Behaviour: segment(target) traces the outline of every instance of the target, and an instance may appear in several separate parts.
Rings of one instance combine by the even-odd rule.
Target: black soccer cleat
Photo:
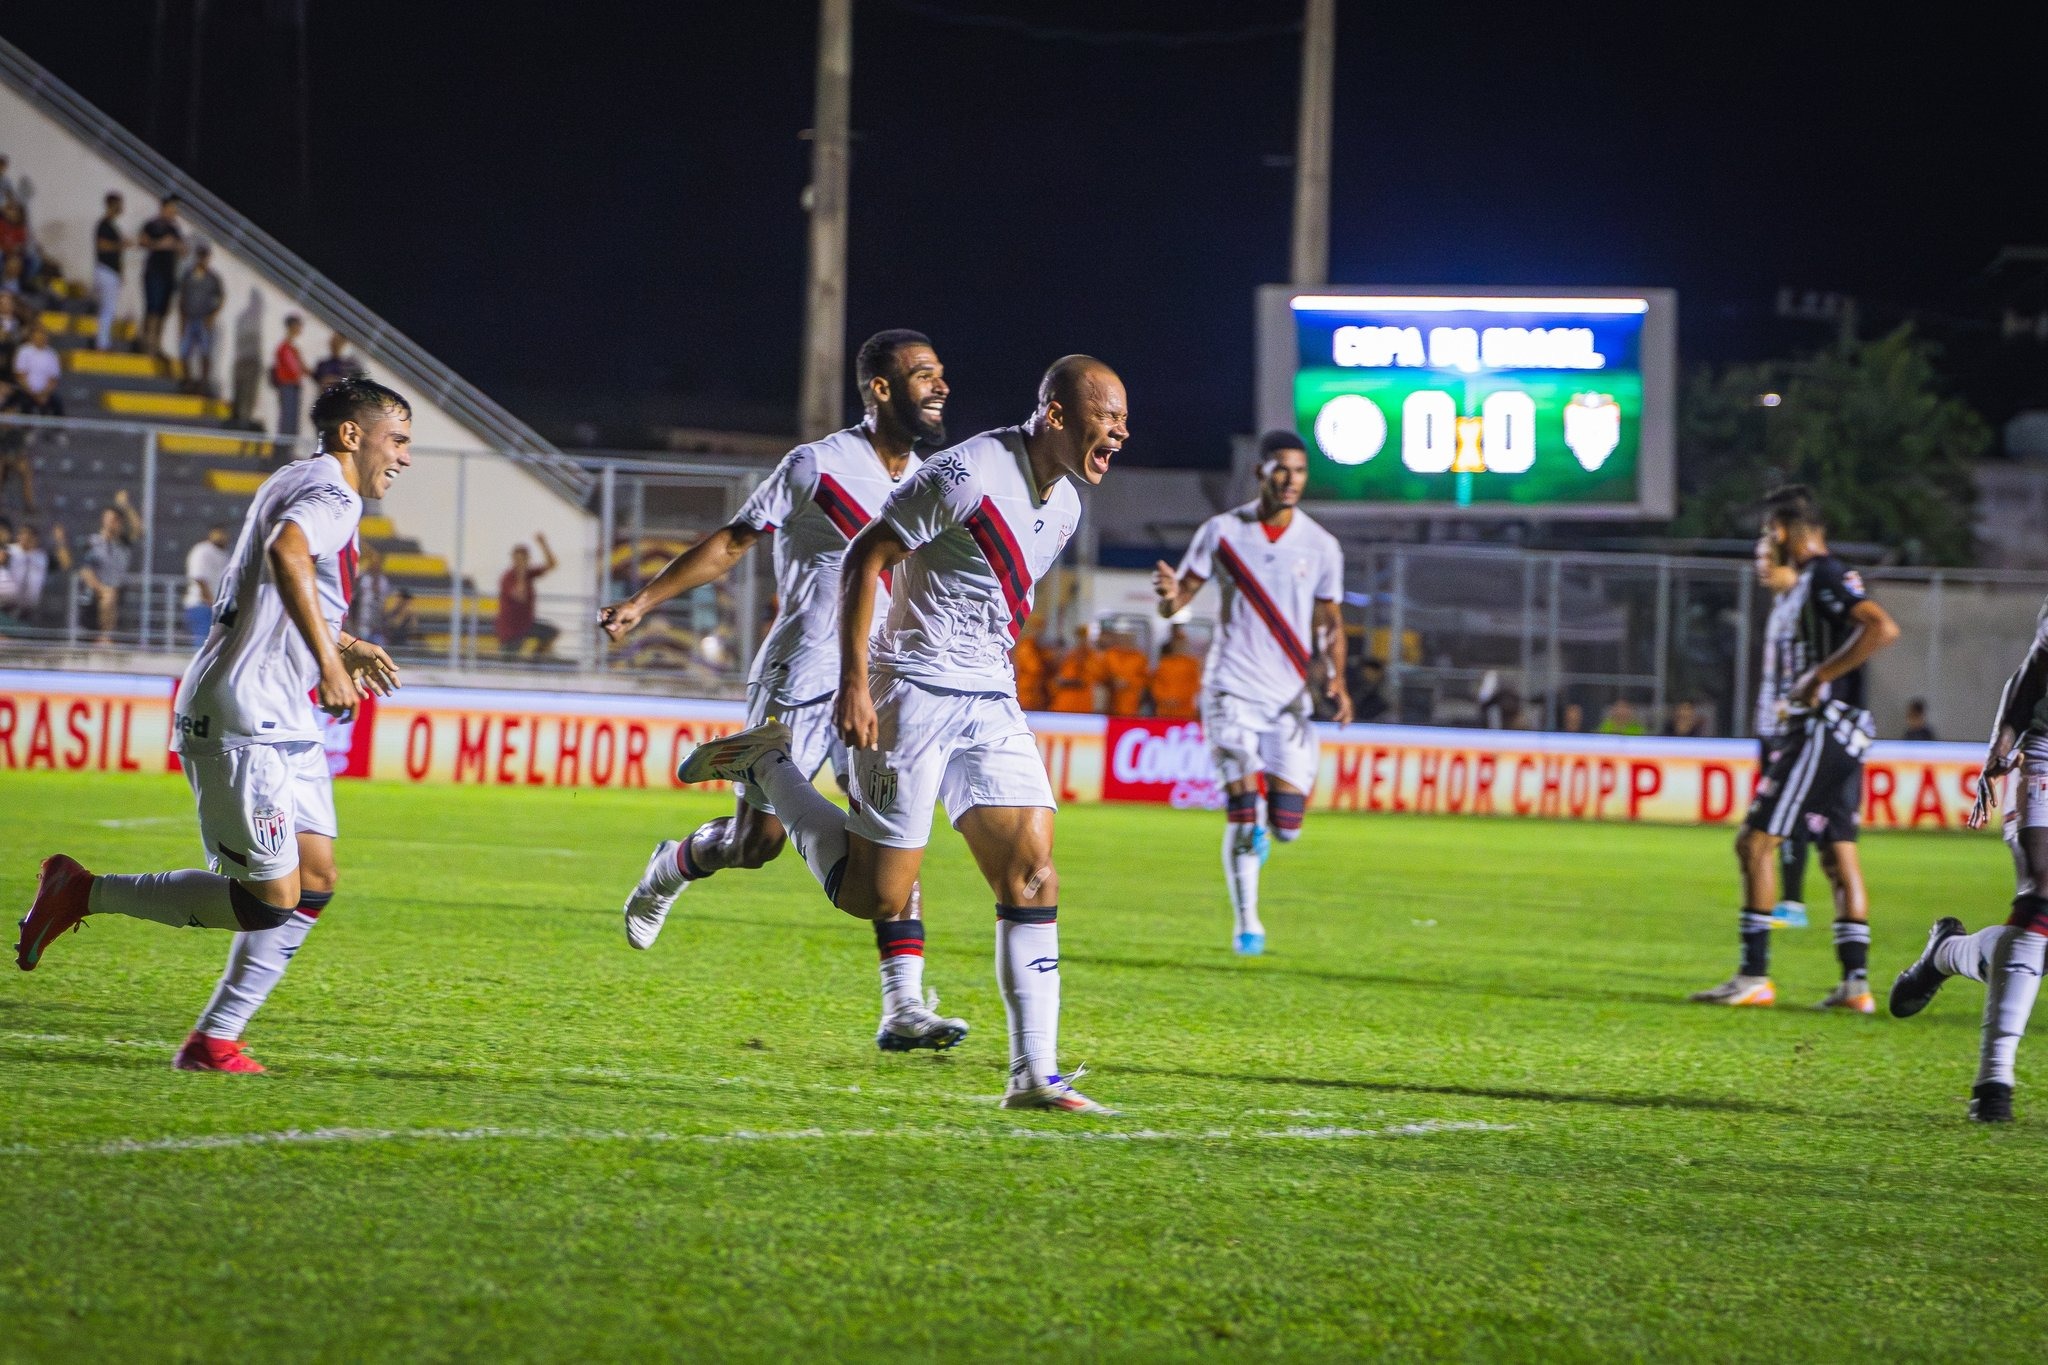
[[[1974,1086],[1968,1112],[1969,1120],[1978,1123],[2011,1123],[2014,1118],[2012,1106],[2013,1087],[2008,1084],[1988,1082]]]
[[[1907,1018],[1923,1010],[1940,990],[1948,976],[1936,968],[1933,960],[1936,949],[1943,941],[1967,932],[1963,922],[1953,917],[1941,917],[1931,927],[1925,949],[1919,958],[1899,974],[1890,992],[1889,1011],[1896,1018]]]

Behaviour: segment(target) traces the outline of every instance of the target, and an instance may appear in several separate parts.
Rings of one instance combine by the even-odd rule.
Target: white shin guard
[[[197,1031],[213,1039],[240,1040],[251,1019],[277,985],[289,963],[317,921],[295,911],[281,928],[259,932],[240,932],[235,935],[222,976],[196,1024]]]
[[[1982,1030],[1982,1049],[1977,1083],[2013,1084],[2016,1053],[2040,988],[2044,959],[2048,954],[2048,938],[2016,926],[2001,926],[1991,965]]]
[[[105,874],[94,877],[88,901],[90,914],[114,913],[177,927],[239,929],[228,878],[206,871],[191,869],[168,872],[136,875]]]
[[[813,875],[830,898],[836,890],[835,877],[847,855],[846,813],[818,792],[787,756],[778,753],[761,764],[753,773],[753,780],[761,787]]]
[[[1223,867],[1238,933],[1264,933],[1258,905],[1260,865],[1253,834],[1256,826],[1226,823],[1222,848]]]
[[[1014,1084],[1021,1074],[1037,1085],[1058,1072],[1057,1048],[1060,1001],[1059,948],[1056,920],[1036,924],[999,917],[996,932],[996,971],[1008,1022],[1011,1060],[1010,1073]]]

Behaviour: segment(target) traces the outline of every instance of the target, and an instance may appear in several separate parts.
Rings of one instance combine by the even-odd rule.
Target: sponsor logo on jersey
[[[934,460],[926,466],[945,490],[951,490],[965,483],[970,476],[970,471],[961,457],[956,452]]]
[[[266,805],[255,808],[250,814],[250,827],[256,851],[268,858],[280,857],[290,833],[290,818],[281,808]]]
[[[211,716],[200,716],[196,717],[181,714],[176,717],[176,725],[181,734],[202,739],[208,738],[210,734]]]
[[[883,767],[868,774],[862,785],[867,804],[875,810],[886,813],[895,809],[899,783],[897,771]]]

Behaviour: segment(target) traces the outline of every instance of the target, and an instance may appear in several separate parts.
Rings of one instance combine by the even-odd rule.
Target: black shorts
[[[1831,701],[1778,741],[1764,741],[1767,764],[1745,820],[1746,827],[1784,838],[1802,837],[1819,844],[1856,842],[1862,801],[1862,758],[1874,735],[1874,722],[1867,711]]]
[[[146,265],[142,280],[145,299],[145,316],[150,317],[162,317],[166,315],[177,283],[175,268],[159,269],[152,265]]]

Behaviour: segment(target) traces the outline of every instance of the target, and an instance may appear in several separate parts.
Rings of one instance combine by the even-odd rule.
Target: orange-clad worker
[[[1202,662],[1183,626],[1175,625],[1171,629],[1153,673],[1151,689],[1156,715],[1163,718],[1192,719],[1198,715],[1198,699],[1202,674]]]
[[[1026,711],[1044,711],[1048,702],[1046,680],[1046,658],[1035,628],[1030,628],[1018,641],[1011,654],[1016,680],[1018,705]]]
[[[1071,713],[1089,713],[1095,711],[1095,687],[1097,670],[1094,663],[1096,651],[1090,645],[1087,631],[1085,627],[1076,630],[1073,645],[1061,659],[1053,675],[1050,687],[1049,709],[1054,712]]]
[[[1134,718],[1141,712],[1152,670],[1146,654],[1137,647],[1132,637],[1122,633],[1112,633],[1104,636],[1103,647],[1096,653],[1096,678],[1107,687],[1107,715]]]

